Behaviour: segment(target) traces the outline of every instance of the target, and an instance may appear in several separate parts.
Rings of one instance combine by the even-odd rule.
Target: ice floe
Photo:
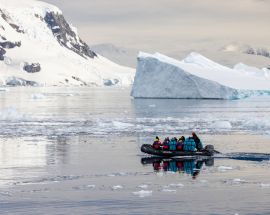
[[[218,169],[218,171],[223,172],[230,170],[234,169],[233,168],[229,166],[219,166]]]
[[[113,187],[112,185],[112,190],[118,190],[123,189],[123,186],[121,185],[114,185]]]
[[[147,190],[142,190],[134,192],[133,193],[133,194],[142,198],[145,197],[152,196],[153,191]]]

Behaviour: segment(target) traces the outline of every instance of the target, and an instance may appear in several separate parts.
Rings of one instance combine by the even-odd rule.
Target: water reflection
[[[179,117],[183,117],[200,115],[203,113],[209,114],[209,110],[211,110],[211,113],[221,111],[215,107],[224,107],[222,109],[231,108],[233,102],[225,100],[211,100],[177,99],[135,99],[133,101],[136,117],[172,117],[170,116]]]
[[[30,138],[15,139],[17,138],[0,139],[0,188],[4,186],[9,186],[20,183],[26,180],[31,180],[31,178],[35,178],[40,177],[47,174],[48,166],[53,166],[60,169],[66,164],[70,162],[70,145],[67,138],[63,137],[57,137],[56,140],[49,140],[49,142],[47,138],[28,137]]]
[[[165,171],[165,172],[169,171],[183,173],[187,174],[192,176],[193,179],[196,179],[200,172],[203,166],[203,165],[208,166],[213,166],[214,164],[214,158],[199,159],[191,158],[171,158],[151,157],[146,157],[141,159],[141,163],[144,165],[152,165],[155,172]]]
[[[68,140],[66,137],[62,137],[60,136],[56,138],[56,140],[55,144],[48,144],[46,147],[47,161],[47,165],[66,164],[68,163],[70,155],[70,143],[69,145]]]

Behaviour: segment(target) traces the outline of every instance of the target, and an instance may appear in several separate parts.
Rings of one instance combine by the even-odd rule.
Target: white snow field
[[[95,53],[80,39],[75,28],[67,23],[62,13],[57,7],[40,1],[28,0],[0,0],[0,85],[39,85],[43,86],[62,85],[112,86],[112,85],[125,86],[131,86],[135,73],[134,69],[118,65]]]
[[[203,98],[208,99],[233,99],[240,98],[252,95],[261,95],[270,94],[270,87],[269,70],[267,69],[262,70],[242,64],[236,65],[234,69],[229,68],[216,63],[197,53],[192,53],[181,61],[174,59],[158,53],[154,54],[149,54],[140,52],[138,56],[138,63],[137,70],[131,95],[136,98],[186,98],[199,99]]]

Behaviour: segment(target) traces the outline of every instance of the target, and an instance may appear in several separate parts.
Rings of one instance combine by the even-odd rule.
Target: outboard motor
[[[213,145],[212,145],[206,145],[205,147],[205,151],[209,152],[212,156],[215,152],[214,147]]]

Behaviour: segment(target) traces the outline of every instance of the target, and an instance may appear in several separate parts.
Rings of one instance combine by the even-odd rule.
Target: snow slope
[[[73,85],[106,86],[116,85],[123,86],[128,86],[132,84],[135,72],[133,69],[118,65],[95,53],[80,39],[75,28],[67,23],[62,13],[57,7],[40,1],[30,0],[0,0],[0,85]]]
[[[136,58],[139,52],[139,50],[133,48],[127,48],[108,43],[109,44],[100,44],[92,45],[90,46],[91,50],[95,51],[95,53],[96,53],[106,58],[107,58],[116,63],[122,65],[129,67],[136,68],[136,63],[137,65]]]
[[[145,53],[140,53],[138,57],[138,63],[137,70],[131,95],[136,98],[197,98],[224,99],[231,99],[258,93],[256,94],[270,93],[270,82],[268,74],[262,70],[256,68],[254,69],[245,65],[239,65],[232,69],[218,64],[197,53],[192,53],[180,62],[176,60],[161,54],[157,53],[153,55]]]

